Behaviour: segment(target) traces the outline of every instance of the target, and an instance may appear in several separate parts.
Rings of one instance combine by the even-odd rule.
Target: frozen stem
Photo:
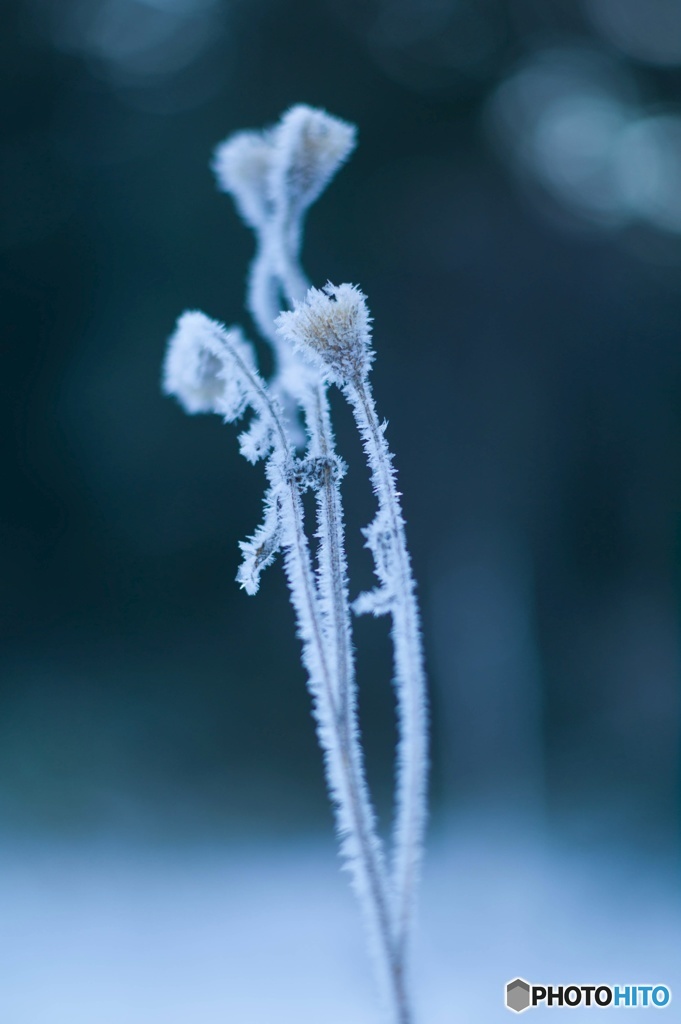
[[[352,285],[328,285],[322,290],[310,289],[304,301],[278,319],[280,332],[301,350],[341,388],[351,407],[364,445],[378,507],[375,519],[364,532],[374,559],[378,588],[360,596],[354,604],[356,613],[391,614],[399,732],[396,807],[392,868],[395,949],[399,964],[404,964],[422,852],[426,813],[427,764],[427,728],[426,691],[417,601],[392,459],[376,409],[368,376],[374,356],[371,341],[371,320],[363,294]]]

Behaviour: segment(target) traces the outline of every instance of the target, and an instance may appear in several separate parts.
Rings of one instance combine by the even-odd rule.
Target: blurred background
[[[359,125],[359,149],[310,215],[304,255],[313,283],[353,281],[367,293],[375,320],[375,387],[397,463],[423,612],[433,718],[432,825],[417,973],[425,1020],[454,1021],[453,992],[471,991],[466,1021],[505,1019],[498,988],[510,977],[548,971],[550,981],[582,981],[609,965],[619,982],[675,981],[662,965],[679,943],[679,516],[681,485],[681,0],[4,0],[0,12],[0,282],[3,298],[2,662],[0,674],[0,888],[11,982],[0,994],[6,1024],[296,1020],[374,1020],[371,985],[351,900],[337,876],[331,819],[281,567],[269,569],[257,598],[247,598],[234,582],[242,539],[259,521],[263,478],[238,455],[234,431],[208,416],[189,420],[158,388],[165,340],[186,307],[253,330],[242,305],[253,240],[207,168],[213,147],[233,130],[270,124],[293,102],[315,104]],[[387,623],[357,622],[362,717],[371,779],[383,822],[389,820],[394,733]],[[335,402],[340,446],[351,467],[345,485],[353,594],[369,583],[372,569],[358,529],[373,516],[367,474],[347,410]],[[312,892],[319,911],[300,915]],[[274,978],[266,994],[251,983]]]

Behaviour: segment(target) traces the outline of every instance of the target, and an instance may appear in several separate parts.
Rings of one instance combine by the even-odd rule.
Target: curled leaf
[[[249,539],[239,543],[243,558],[236,577],[237,581],[249,595],[254,595],[259,590],[261,572],[273,562],[281,547],[282,537],[281,507],[277,496],[270,487],[265,496],[265,513],[263,522]]]

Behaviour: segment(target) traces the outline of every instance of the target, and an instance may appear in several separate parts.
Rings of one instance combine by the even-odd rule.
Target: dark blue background
[[[678,803],[678,533],[681,466],[681,245],[678,235],[631,218],[607,224],[569,208],[529,173],[520,177],[489,129],[490,100],[518,66],[556,45],[595,55],[624,75],[650,110],[678,110],[680,71],[620,52],[577,4],[554,2],[398,5],[261,1],[251,3],[5,0],[0,15],[1,146],[2,426],[0,811],[10,832],[228,834],[245,829],[295,829],[329,815],[281,568],[270,569],[258,598],[248,599],[235,585],[238,543],[258,522],[263,474],[239,457],[233,430],[208,417],[190,420],[158,390],[165,339],[185,307],[252,328],[242,306],[252,240],[207,170],[213,146],[233,130],[272,123],[294,101],[319,105],[359,125],[359,150],[310,215],[304,262],[314,283],[353,281],[367,293],[375,320],[375,388],[398,467],[422,607],[434,706],[434,806],[528,801],[552,822],[591,834],[615,830],[635,843],[662,843],[675,832]],[[385,809],[394,739],[386,625],[361,621],[356,632],[370,771]],[[358,531],[373,514],[367,475],[347,411],[336,402],[340,443],[351,468],[346,483],[353,593],[369,582],[370,564]]]

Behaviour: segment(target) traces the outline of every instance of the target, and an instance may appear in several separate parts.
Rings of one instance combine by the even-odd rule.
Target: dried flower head
[[[373,357],[371,346],[371,321],[365,297],[359,288],[350,284],[335,285],[329,283],[322,289],[310,288],[303,302],[295,304],[293,311],[281,313],[276,322],[280,334],[321,365],[327,374],[338,384],[361,380],[365,378]]]
[[[242,219],[255,229],[261,228],[267,221],[272,211],[272,205],[269,182],[273,159],[274,146],[273,131],[245,131],[234,134],[217,147],[213,156],[212,167],[220,189],[232,195]]]
[[[300,104],[287,111],[273,132],[275,156],[270,175],[270,194],[280,210],[299,216],[316,200],[336,172],[349,156],[355,145],[356,131],[354,126],[319,109]]]
[[[225,389],[225,383],[221,376],[222,361],[212,345],[205,343],[204,322],[207,318],[200,312],[187,312],[179,318],[175,331],[169,341],[163,369],[163,389],[166,394],[175,396],[187,413],[215,412],[217,404]]]
[[[227,329],[201,312],[192,311],[184,313],[179,319],[175,331],[169,340],[163,371],[163,389],[166,394],[175,396],[187,413],[213,412],[222,415],[229,421],[237,419],[243,412],[246,402],[243,380],[244,370],[250,370],[255,366],[252,347],[245,341],[237,328]]]
[[[354,126],[319,109],[300,104],[291,108],[274,127],[263,131],[245,131],[234,134],[216,148],[212,165],[220,189],[232,195],[243,220],[257,230],[265,227],[275,210],[285,217],[301,215],[318,197],[354,148],[356,132]]]

